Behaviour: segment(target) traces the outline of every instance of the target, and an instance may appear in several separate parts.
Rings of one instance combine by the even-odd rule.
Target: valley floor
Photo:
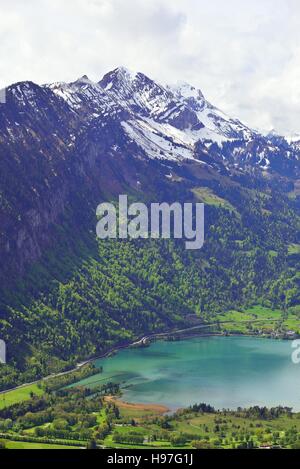
[[[0,395],[0,446],[10,449],[68,449],[92,447],[111,448],[261,448],[272,447],[293,448],[300,447],[300,413],[293,413],[287,408],[263,409],[256,407],[246,410],[222,412],[216,411],[208,405],[196,406],[171,414],[166,406],[152,404],[148,405],[123,402],[118,384],[104,384],[92,389],[83,386],[67,388],[66,387],[96,373],[92,363],[86,362],[74,370],[5,392]],[[242,334],[278,338],[291,338],[296,337],[300,329],[298,316],[286,315],[279,311],[257,306],[242,312],[234,311],[218,316],[218,320],[210,325],[209,334]],[[144,337],[134,342],[133,346],[145,346],[148,340],[156,338],[168,338],[204,332],[208,325],[199,324],[184,330],[176,331]]]

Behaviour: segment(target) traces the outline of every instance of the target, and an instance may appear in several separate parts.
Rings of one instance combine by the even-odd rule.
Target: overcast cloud
[[[0,0],[0,87],[22,80],[30,80],[40,83],[56,81],[72,81],[85,74],[98,81],[104,73],[120,65],[143,72],[162,82],[188,81],[201,89],[207,98],[223,110],[256,128],[269,129],[273,128],[285,133],[300,132],[300,0],[85,0]]]

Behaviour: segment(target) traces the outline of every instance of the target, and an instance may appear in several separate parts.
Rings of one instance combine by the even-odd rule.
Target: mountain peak
[[[99,84],[107,93],[115,98],[127,108],[134,112],[137,112],[144,116],[157,116],[166,110],[174,98],[170,92],[147,76],[140,72],[133,72],[124,67],[120,67],[105,75]]]
[[[132,71],[125,67],[121,66],[103,75],[105,76],[101,79],[99,83],[105,90],[109,90],[113,87],[119,83],[131,83],[135,80],[137,76],[137,72]]]
[[[87,75],[83,75],[83,76],[77,79],[73,84],[78,85],[93,85],[95,84],[92,80],[91,81]]]
[[[90,82],[91,81],[87,75],[83,75],[82,77],[77,80],[78,81],[86,81]]]
[[[203,94],[201,90],[186,82],[179,82],[176,84],[172,85],[168,85],[166,86],[175,96],[179,98],[190,99],[194,99],[198,101],[202,101],[205,99]]]
[[[206,100],[201,90],[186,82],[163,86],[140,72],[134,72],[122,66],[107,73],[99,83],[93,82],[85,75],[73,83],[50,85],[51,90],[65,100],[76,113],[84,115],[86,120],[92,121],[101,117],[103,127],[108,118],[115,117],[122,127],[130,141],[134,141],[151,158],[164,158],[173,160],[190,159],[195,157],[195,150],[212,151],[222,160],[241,167],[249,162],[264,169],[272,167],[278,169],[278,155],[284,151],[287,156],[282,164],[282,171],[287,174],[287,171],[294,172],[293,163],[300,149],[300,139],[297,135],[289,138],[277,135],[276,132],[263,134],[248,127],[238,120],[230,117]]]
[[[116,73],[121,74],[119,75],[130,77],[134,79],[137,74],[137,72],[133,71],[134,70],[128,68],[124,66],[119,66],[113,71]]]

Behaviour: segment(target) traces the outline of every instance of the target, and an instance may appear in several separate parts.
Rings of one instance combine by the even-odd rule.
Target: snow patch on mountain
[[[232,165],[239,167],[252,165],[267,170],[282,168],[283,171],[292,171],[292,162],[299,160],[300,146],[300,136],[283,137],[276,134],[263,134],[246,126],[240,121],[229,116],[213,105],[206,99],[201,90],[185,82],[174,85],[163,86],[140,72],[131,71],[124,67],[120,67],[108,73],[96,84],[85,75],[72,83],[55,83],[48,86],[54,93],[65,101],[77,115],[83,115],[86,122],[98,120],[97,128],[99,132],[108,132],[113,118],[120,124],[126,137],[137,144],[143,151],[145,158],[166,159],[181,161],[185,159],[201,160],[201,154],[207,154],[217,165],[217,160],[228,168]]]
[[[300,134],[296,133],[295,133],[285,136],[286,141],[290,144],[294,143],[298,142],[296,143],[300,142]]]
[[[194,159],[194,155],[192,141],[188,143],[180,138],[184,136],[171,130],[171,127],[156,126],[149,120],[133,120],[135,121],[122,122],[122,125],[129,137],[143,149],[150,158],[158,159],[177,160]],[[165,132],[162,131],[164,128]]]

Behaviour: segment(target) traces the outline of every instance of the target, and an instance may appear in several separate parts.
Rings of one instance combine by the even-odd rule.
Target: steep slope
[[[248,140],[256,136],[256,132],[247,127],[240,122],[229,117],[206,100],[202,92],[187,83],[183,83],[177,86],[166,86],[174,95],[178,100],[184,103],[197,114],[198,119],[204,124],[204,126],[201,137],[202,140],[210,140],[218,142],[235,139],[241,139]]]
[[[71,84],[54,84],[49,86],[55,94],[63,98],[80,117],[90,122],[93,118],[100,118],[104,127],[106,118],[115,117],[121,124],[129,140],[136,142],[146,158],[179,161],[193,159],[200,161],[206,165],[208,161],[219,170],[239,168],[245,171],[250,168],[290,177],[299,177],[299,150],[294,141],[289,143],[285,140],[271,138],[249,128],[236,119],[232,119],[207,101],[201,91],[187,84],[164,87],[141,73],[135,73],[121,67],[109,73],[98,83],[94,83],[85,76]]]
[[[289,140],[275,135],[263,136],[224,114],[205,100],[202,92],[186,84],[176,87],[163,87],[141,73],[132,73],[122,67],[108,73],[99,83],[94,83],[85,76],[70,84],[62,83],[40,86],[27,82],[14,85],[7,89],[7,104],[0,104],[0,141],[1,163],[0,186],[1,220],[0,250],[4,265],[1,270],[4,278],[8,268],[22,273],[27,265],[40,258],[42,251],[56,238],[51,233],[51,226],[61,222],[60,218],[69,206],[73,219],[79,205],[77,190],[92,214],[98,202],[109,194],[117,194],[124,188],[155,193],[158,186],[163,187],[171,184],[172,165],[192,164],[195,172],[202,172],[205,177],[218,174],[239,180],[243,174],[255,174],[262,184],[278,184],[291,191],[299,176],[299,152],[296,139]],[[152,175],[157,184],[152,183],[145,175]]]
[[[10,368],[1,367],[4,386],[72,365],[77,360],[103,351],[118,341],[125,341],[141,333],[188,323],[190,315],[209,319],[220,311],[263,300],[286,309],[295,307],[299,299],[296,268],[297,254],[289,255],[288,248],[299,245],[299,200],[296,193],[299,159],[296,147],[278,136],[263,136],[224,114],[206,101],[202,93],[187,85],[178,88],[161,86],[141,73],[133,74],[122,68],[108,73],[98,84],[84,77],[72,83],[58,83],[41,86],[28,82],[12,85],[7,91],[7,104],[0,104],[0,283],[0,336],[9,343]],[[127,193],[132,200],[149,202],[201,201],[206,204],[206,244],[202,251],[193,255],[185,251],[181,243],[95,242],[96,208],[101,201],[115,199],[121,193]]]
[[[150,157],[170,159],[191,158],[201,159],[200,150],[206,155],[208,150],[210,154],[214,155],[215,163],[224,164],[227,168],[238,167],[246,171],[248,166],[290,177],[299,177],[299,155],[297,147],[294,143],[275,141],[246,126],[236,119],[232,119],[207,101],[201,91],[186,83],[178,86],[162,86],[140,73],[133,73],[121,67],[107,74],[99,83],[112,97],[127,105],[134,114],[134,118],[125,127],[129,135],[134,139],[148,152]],[[172,152],[165,138],[173,142],[178,151]],[[208,160],[204,157],[204,163]]]

